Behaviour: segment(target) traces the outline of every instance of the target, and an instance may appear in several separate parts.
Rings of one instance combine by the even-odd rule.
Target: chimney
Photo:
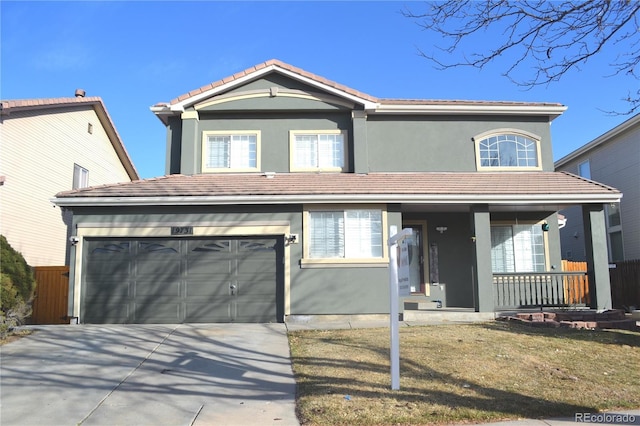
[[[76,97],[85,97],[85,91],[82,89],[76,89],[75,94]]]

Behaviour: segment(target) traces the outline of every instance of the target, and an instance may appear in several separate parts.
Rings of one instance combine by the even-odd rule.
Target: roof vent
[[[84,98],[86,93],[83,89],[76,89],[75,94],[76,97],[79,97]]]

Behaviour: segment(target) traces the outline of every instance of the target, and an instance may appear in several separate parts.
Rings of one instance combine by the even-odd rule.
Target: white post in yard
[[[397,233],[397,226],[390,226],[390,237],[388,241],[389,255],[389,277],[390,299],[390,338],[391,342],[390,355],[391,377],[391,386],[392,390],[400,390],[399,345],[399,312],[398,308],[399,302],[398,269],[398,262],[397,243],[412,235],[412,229],[405,229]]]

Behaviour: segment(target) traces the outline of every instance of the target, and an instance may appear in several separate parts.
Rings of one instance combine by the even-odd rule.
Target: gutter
[[[544,194],[522,195],[462,195],[452,194],[434,195],[412,194],[341,194],[319,195],[263,195],[239,196],[235,195],[221,196],[181,196],[117,197],[67,197],[55,198],[50,201],[54,204],[63,207],[118,206],[182,206],[205,205],[239,205],[262,204],[276,205],[291,204],[325,204],[338,203],[361,204],[381,204],[392,203],[415,204],[456,204],[532,205],[567,204],[595,204],[618,203],[622,197],[621,193],[605,194],[560,194],[554,195]]]

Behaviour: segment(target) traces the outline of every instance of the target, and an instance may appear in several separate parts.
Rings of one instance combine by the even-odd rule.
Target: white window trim
[[[546,220],[536,221],[512,221],[507,220],[503,221],[491,221],[490,224],[491,227],[523,225],[538,226],[542,227],[543,224],[547,222]],[[548,231],[543,231],[543,240],[545,259],[545,270],[550,272],[550,253]],[[522,274],[533,273],[535,272],[513,272],[513,274]]]
[[[538,170],[542,170],[541,145],[541,137],[532,133],[521,130],[509,128],[503,128],[499,129],[496,129],[476,135],[472,139],[474,143],[477,171],[517,171]],[[525,166],[501,167],[481,166],[480,149],[479,144],[483,139],[503,134],[512,134],[524,137],[529,139],[536,143],[536,153],[538,166]]]
[[[387,267],[389,262],[387,242],[388,238],[388,225],[386,205],[372,204],[350,205],[342,204],[326,204],[324,205],[305,205],[303,208],[303,257],[300,263],[302,268],[323,268],[346,267]],[[345,211],[348,210],[380,210],[382,214],[382,258],[310,258],[310,212],[317,211]]]
[[[261,130],[223,130],[221,131],[204,131],[202,135],[201,148],[201,173],[224,173],[247,172],[259,172],[261,169]],[[206,167],[206,145],[208,136],[237,136],[240,135],[256,135],[256,167],[234,168],[216,168]]]
[[[73,176],[72,189],[79,189],[84,188],[89,186],[89,170],[83,167],[76,163],[74,163],[74,171]]]
[[[346,130],[335,129],[333,130],[290,130],[289,135],[289,146],[290,172],[315,172],[319,171],[326,172],[343,172],[348,170],[348,134]],[[295,164],[295,136],[298,135],[343,135],[343,167],[297,167]]]
[[[591,173],[590,158],[578,163],[577,170],[577,174],[581,177],[591,180]],[[585,176],[582,172],[582,169],[581,171],[583,165],[587,165],[587,172],[589,176]]]

